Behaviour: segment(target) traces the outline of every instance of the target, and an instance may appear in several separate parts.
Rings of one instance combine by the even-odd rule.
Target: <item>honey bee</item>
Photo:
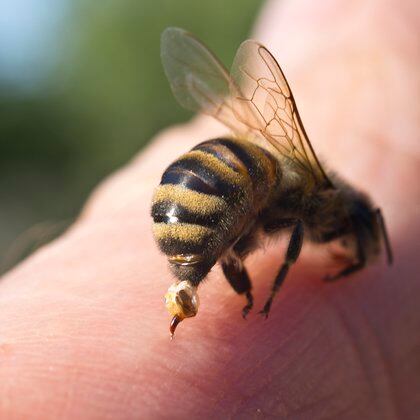
[[[242,261],[261,244],[258,238],[289,232],[290,237],[284,260],[272,285],[271,292],[260,313],[267,317],[276,294],[283,283],[288,272],[299,256],[304,239],[321,245],[339,240],[343,251],[341,258],[344,264],[340,271],[324,278],[329,282],[359,271],[385,247],[388,263],[392,263],[392,251],[381,212],[368,197],[345,182],[336,174],[325,170],[318,159],[306,134],[288,83],[275,58],[264,46],[252,40],[244,41],[237,51],[230,74],[210,50],[190,33],[178,28],[166,28],[161,37],[161,55],[164,69],[176,99],[185,108],[212,116],[232,131],[233,135],[204,141],[180,157],[165,170],[152,202],[153,232],[159,248],[167,257],[176,281],[165,296],[167,309],[172,316],[170,331],[172,337],[177,326],[183,319],[196,316],[198,309],[197,287],[217,262],[221,264],[223,273],[235,292],[245,296],[246,302],[241,314],[245,318],[253,306],[251,280]]]

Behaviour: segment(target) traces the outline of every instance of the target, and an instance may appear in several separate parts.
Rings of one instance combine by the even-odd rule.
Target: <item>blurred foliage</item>
[[[0,254],[8,248],[15,237],[36,224],[47,220],[58,221],[74,217],[91,189],[99,180],[132,157],[159,129],[187,118],[188,114],[178,106],[172,96],[161,66],[159,52],[160,34],[166,26],[178,26],[188,29],[206,42],[229,67],[239,42],[246,38],[262,4],[262,0],[214,0],[207,2],[192,0],[137,0],[103,1],[73,0],[68,17],[57,40],[57,64],[39,88],[27,93],[18,92],[9,86],[0,86]]]

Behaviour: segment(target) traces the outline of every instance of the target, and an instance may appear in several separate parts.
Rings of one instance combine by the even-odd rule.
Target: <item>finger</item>
[[[190,127],[167,133],[161,143],[150,148],[143,157],[101,186],[89,203],[80,221],[65,237],[36,255],[7,277],[1,287],[0,318],[5,368],[1,370],[0,401],[3,412],[28,417],[36,410],[46,417],[69,416],[104,417],[112,413],[119,417],[200,416],[213,417],[239,413],[251,416],[299,416],[343,415],[365,417],[409,413],[415,402],[412,390],[416,389],[415,370],[416,358],[412,356],[418,324],[415,308],[418,290],[412,276],[415,271],[413,241],[419,230],[401,231],[397,261],[398,283],[393,275],[377,266],[359,278],[327,288],[319,281],[323,267],[307,252],[290,277],[267,322],[252,318],[245,324],[240,317],[243,301],[232,293],[216,269],[201,292],[201,311],[197,318],[184,324],[171,344],[167,338],[167,317],[160,299],[172,280],[151,238],[148,210],[152,189],[165,165],[192,143],[210,134],[207,124],[199,121]],[[271,248],[266,255],[256,254],[249,262],[249,269],[256,286],[256,300],[262,303],[267,279],[273,279],[281,251]]]

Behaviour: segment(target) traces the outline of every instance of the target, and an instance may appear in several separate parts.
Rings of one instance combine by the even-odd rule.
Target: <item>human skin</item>
[[[183,322],[170,342],[168,329],[170,318],[163,305],[163,295],[173,281],[164,256],[159,253],[151,234],[150,200],[162,172],[171,161],[197,143],[225,131],[204,116],[159,134],[147,149],[96,189],[75,224],[68,232],[5,275],[0,284],[0,418],[79,419],[183,418],[404,419],[414,418],[420,414],[420,292],[418,255],[420,199],[419,174],[420,152],[418,137],[420,131],[419,92],[419,36],[420,18],[416,2],[385,1],[371,2],[330,1],[326,3],[303,1],[268,2],[256,25],[255,37],[267,45],[281,63],[295,95],[306,128],[318,153],[356,187],[369,192],[384,213],[394,249],[395,265],[387,267],[384,255],[362,272],[331,284],[321,281],[327,270],[333,270],[324,248],[305,247],[275,301],[267,321],[256,314],[264,302],[284,254],[284,242],[274,242],[245,262],[253,281],[256,306],[246,321],[240,317],[245,298],[234,293],[216,266],[199,290],[201,305],[197,317]]]

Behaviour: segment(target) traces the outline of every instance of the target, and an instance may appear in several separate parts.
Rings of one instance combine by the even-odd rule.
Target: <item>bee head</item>
[[[181,281],[181,282],[172,284],[169,288],[165,296],[165,304],[168,311],[173,317],[170,326],[171,339],[173,336],[177,326],[184,318],[193,317],[198,313],[199,301],[197,292],[197,288],[187,281]]]
[[[380,209],[374,208],[368,199],[361,195],[358,199],[354,200],[351,213],[352,215],[352,220],[358,235],[358,238],[362,245],[366,250],[370,249],[373,254],[378,254],[380,250],[380,243],[384,243],[387,256],[388,264],[392,264],[393,257],[390,243],[384,220]]]

